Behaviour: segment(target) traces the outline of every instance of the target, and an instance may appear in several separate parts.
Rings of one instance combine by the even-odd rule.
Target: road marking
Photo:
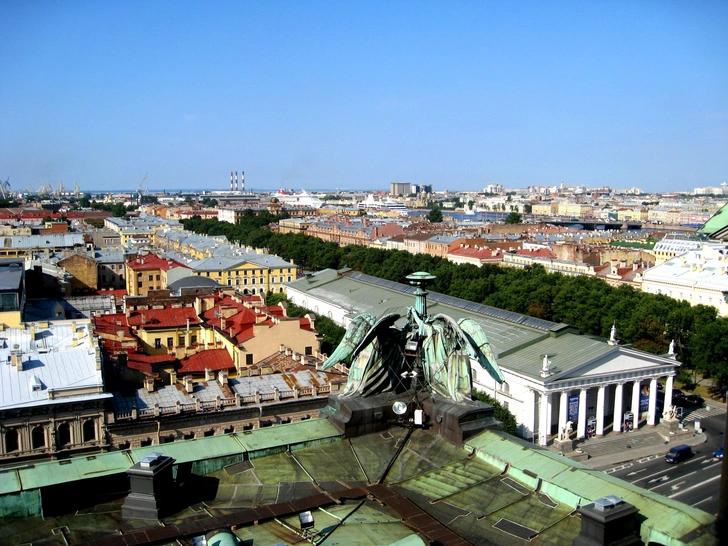
[[[610,474],[626,469],[630,468],[632,465],[631,461],[630,463],[626,463],[612,468],[604,471],[605,474]]]
[[[692,459],[686,462],[683,466],[693,463],[705,458],[704,454],[703,456],[702,456],[695,458]]]
[[[687,488],[681,491],[679,491],[668,496],[668,498],[673,498],[677,496],[681,495],[692,490],[703,486],[706,484],[716,480],[718,480],[722,477],[720,475],[716,475],[716,476]]]
[[[636,483],[637,481],[646,480],[649,478],[653,478],[651,477],[656,476],[668,471],[672,469],[671,468],[667,468],[663,470],[636,480],[631,483]]]
[[[646,462],[659,458],[663,456],[658,454],[659,455],[654,455],[643,458],[638,460],[637,463],[642,463]]]
[[[662,486],[667,485],[670,480],[668,476],[663,476],[662,482],[664,482],[650,488],[648,489],[651,491],[657,488]],[[696,471],[680,476],[676,477],[675,480],[681,479],[696,473],[698,472]]]
[[[711,496],[707,498],[697,502],[698,503],[695,503],[691,506],[695,507],[700,504],[701,504],[710,500],[714,497]]]
[[[671,490],[674,491],[678,489],[679,489],[680,485],[684,484],[686,482],[684,481],[683,481],[676,484],[671,485]]]
[[[667,476],[663,476],[659,478],[652,479],[647,482],[648,484],[656,482],[661,482],[668,481],[670,478]]]
[[[704,467],[702,470],[707,470],[713,468],[717,466],[721,466],[722,464],[722,462],[718,462],[709,466]]]
[[[642,468],[642,469],[631,472],[627,474],[628,478],[630,476],[632,476],[647,470],[646,468]]]

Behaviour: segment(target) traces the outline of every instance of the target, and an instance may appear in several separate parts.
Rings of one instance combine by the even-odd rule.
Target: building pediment
[[[581,365],[559,374],[558,372],[549,378],[550,381],[558,381],[572,379],[596,378],[600,377],[639,372],[649,373],[667,367],[678,367],[681,363],[670,358],[646,353],[625,347],[618,347],[613,350]]]

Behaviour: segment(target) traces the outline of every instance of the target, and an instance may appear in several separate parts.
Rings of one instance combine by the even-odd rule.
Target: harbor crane
[[[2,199],[6,199],[10,198],[10,189],[11,189],[9,181],[9,177],[4,181],[0,181],[0,191],[2,194]]]
[[[138,204],[141,204],[142,197],[142,193],[145,189],[145,185],[147,180],[148,175],[148,171],[144,177],[138,188],[137,193],[138,194],[137,198]]]

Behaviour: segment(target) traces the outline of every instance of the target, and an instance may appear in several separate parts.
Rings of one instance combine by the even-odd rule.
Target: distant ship
[[[391,212],[405,217],[408,213],[408,209],[403,203],[389,200],[383,201],[375,201],[373,194],[369,194],[366,199],[358,204],[358,208],[361,210],[369,210]]]
[[[311,207],[317,209],[321,208],[324,203],[322,200],[308,193],[303,189],[300,194],[289,194],[281,188],[275,195],[279,202],[290,207]]]

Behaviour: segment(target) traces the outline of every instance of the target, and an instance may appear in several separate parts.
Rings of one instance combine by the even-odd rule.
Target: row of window
[[[162,348],[162,338],[155,338],[154,342],[155,348],[159,349]],[[174,344],[174,337],[167,337],[167,348],[173,348]],[[178,341],[178,346],[185,347],[185,336],[179,336]],[[190,345],[197,345],[197,335],[190,335]]]
[[[4,437],[5,452],[10,453],[20,451],[21,446],[19,429],[11,428],[6,430]],[[66,422],[58,425],[56,432],[56,443],[58,448],[65,447],[71,443],[71,436],[70,425]],[[46,447],[46,436],[44,427],[40,425],[31,428],[31,449],[40,449]],[[90,442],[96,440],[96,428],[94,420],[85,420],[82,425],[82,442]]]

